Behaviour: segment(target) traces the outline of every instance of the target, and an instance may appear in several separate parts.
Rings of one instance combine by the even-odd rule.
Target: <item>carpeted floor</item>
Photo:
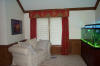
[[[55,56],[51,56],[51,58],[46,60],[45,62],[41,63],[41,65],[39,66],[87,66],[81,57],[82,56],[76,55],[70,55],[66,56],[59,55]]]
[[[59,55],[55,55],[57,56],[51,56],[51,58],[46,60],[42,63],[41,62],[40,66],[88,66],[86,64],[81,57],[82,56],[76,55],[69,55],[65,56]],[[13,66],[13,65],[12,64],[12,66]]]

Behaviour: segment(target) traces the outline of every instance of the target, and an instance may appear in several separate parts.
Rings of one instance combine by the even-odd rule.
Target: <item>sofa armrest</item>
[[[13,53],[17,53],[25,55],[29,54],[29,50],[26,48],[19,47],[15,47],[11,46],[13,47],[8,48],[9,52]]]

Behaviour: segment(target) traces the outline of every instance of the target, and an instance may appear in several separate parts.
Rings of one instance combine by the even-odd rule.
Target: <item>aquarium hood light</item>
[[[85,25],[84,29],[85,28],[100,28],[100,24],[88,24],[90,25]]]

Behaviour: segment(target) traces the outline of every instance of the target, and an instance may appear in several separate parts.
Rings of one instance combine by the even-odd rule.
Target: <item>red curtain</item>
[[[62,49],[61,47],[62,52],[61,50],[62,55],[67,55],[68,54],[68,50],[69,38],[69,28],[68,24],[69,26],[68,21],[68,17],[62,17]]]
[[[30,37],[31,39],[36,38],[37,33],[36,32],[36,18],[31,18],[30,23]]]

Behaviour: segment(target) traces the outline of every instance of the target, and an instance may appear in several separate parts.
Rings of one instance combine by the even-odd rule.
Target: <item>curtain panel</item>
[[[36,29],[37,25],[36,27],[37,23],[36,22],[36,18],[32,18],[31,20],[30,18],[30,38],[32,39],[37,37],[37,33]]]
[[[56,10],[42,10],[32,11],[28,12],[31,14],[29,14],[30,18],[40,18],[53,17],[68,17],[69,15],[69,10],[67,9],[58,9],[60,10],[54,9]]]
[[[69,28],[68,17],[62,17],[62,42],[61,51],[62,55],[67,55],[68,53],[69,41]]]

